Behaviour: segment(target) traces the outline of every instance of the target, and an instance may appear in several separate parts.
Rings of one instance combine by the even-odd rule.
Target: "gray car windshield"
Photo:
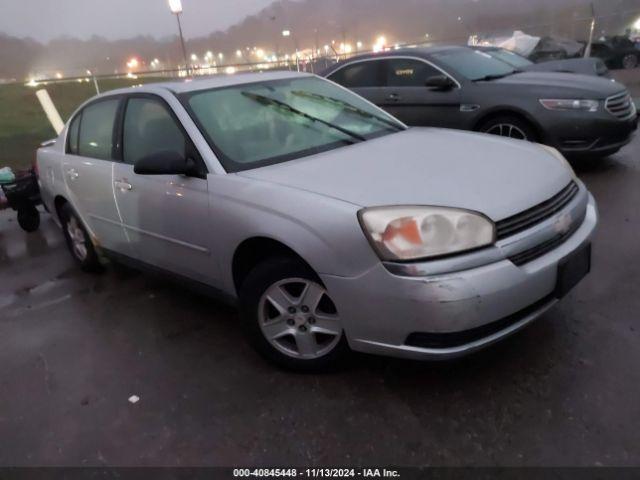
[[[505,62],[512,66],[520,69],[528,67],[534,63],[529,60],[518,54],[505,49],[498,50],[492,50],[485,52],[497,59]]]
[[[472,81],[491,80],[504,77],[518,72],[518,70],[503,61],[497,60],[487,53],[470,49],[453,49],[433,54],[433,57],[446,68],[454,70],[468,79]]]
[[[369,140],[406,129],[399,122],[354,94],[318,77],[307,77],[237,85],[182,94],[181,100],[228,172],[235,172],[290,160]]]

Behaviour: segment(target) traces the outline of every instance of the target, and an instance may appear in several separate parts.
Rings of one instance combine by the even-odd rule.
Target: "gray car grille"
[[[605,102],[605,108],[610,113],[621,120],[627,120],[634,117],[636,113],[636,109],[631,96],[626,91],[624,92],[607,98]]]
[[[508,237],[532,227],[537,224],[549,218],[561,210],[575,197],[579,190],[578,185],[572,180],[566,187],[553,197],[542,203],[525,211],[500,221],[496,223],[497,236],[498,240]]]

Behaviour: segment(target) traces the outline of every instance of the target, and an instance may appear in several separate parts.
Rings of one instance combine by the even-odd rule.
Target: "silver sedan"
[[[451,358],[478,350],[520,329],[551,307],[584,277],[590,269],[590,240],[598,219],[594,200],[558,151],[527,142],[449,130],[410,128],[360,97],[315,75],[270,73],[160,84],[110,92],[89,100],[76,111],[56,141],[37,151],[43,200],[62,226],[71,253],[83,270],[101,270],[106,258],[160,270],[238,304],[248,338],[265,357],[288,368],[313,370],[336,366],[349,350],[419,359]]]

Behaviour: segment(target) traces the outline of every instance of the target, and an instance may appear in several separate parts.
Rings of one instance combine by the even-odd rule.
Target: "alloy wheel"
[[[72,250],[74,254],[80,261],[84,261],[87,257],[88,251],[87,249],[85,235],[76,218],[72,216],[67,221],[66,229],[71,241]]]
[[[313,281],[300,278],[289,278],[277,282],[270,286],[261,297],[258,307],[258,319],[261,331],[268,342],[279,351],[292,358],[305,359],[316,359],[328,354],[338,345],[342,335],[342,328],[336,307],[324,287]]]
[[[625,69],[633,69],[637,67],[638,65],[638,57],[633,54],[629,54],[624,57],[622,62]]]
[[[490,126],[485,132],[486,133],[515,139],[524,140],[528,140],[526,133],[520,128],[515,125],[506,123],[501,123]]]

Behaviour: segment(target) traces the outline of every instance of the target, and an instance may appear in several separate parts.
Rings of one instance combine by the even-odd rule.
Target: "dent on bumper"
[[[483,266],[453,273],[419,277],[403,277],[393,274],[380,263],[358,278],[348,278],[325,275],[321,276],[337,306],[351,348],[363,352],[418,359],[449,359],[467,354],[487,346],[519,330],[537,318],[557,302],[553,295],[556,285],[558,262],[590,241],[597,222],[597,212],[594,201],[590,199],[584,221],[574,234],[557,248],[531,262],[519,267],[506,258]],[[443,333],[460,332],[480,327],[513,315],[521,311],[526,313],[503,329],[465,344],[449,348],[425,348],[410,346],[405,343],[409,335],[416,332]]]

